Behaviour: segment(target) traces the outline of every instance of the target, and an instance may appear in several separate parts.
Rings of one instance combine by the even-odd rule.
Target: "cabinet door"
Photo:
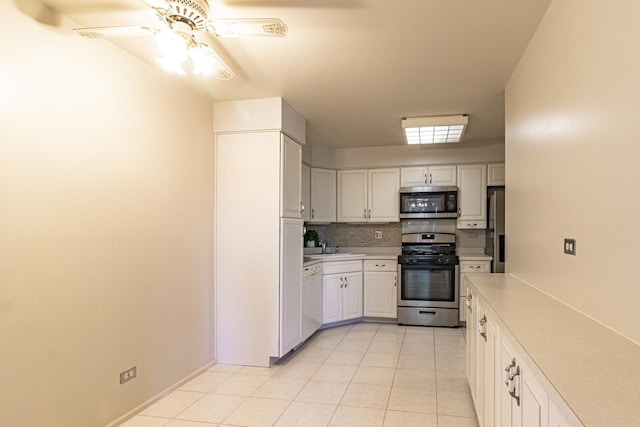
[[[486,165],[462,165],[458,167],[458,185],[459,189],[458,194],[459,218],[458,217],[459,227],[461,221],[486,221],[487,198],[486,181]]]
[[[363,306],[363,290],[362,273],[348,273],[343,275],[345,282],[343,290],[343,319],[345,320],[355,318],[362,317],[363,313],[362,304]]]
[[[499,370],[497,376],[501,381],[496,388],[496,404],[498,408],[497,414],[498,414],[497,426],[504,427],[520,427],[522,423],[520,408],[518,403],[509,393],[508,387],[505,383],[507,368],[512,365],[512,361],[517,357],[508,341],[503,336],[499,338],[498,352],[499,350],[497,368]],[[515,382],[516,394],[520,395],[520,381],[519,377]]]
[[[399,197],[400,179],[400,174],[399,169],[377,169],[368,171],[368,220],[371,222],[399,222],[399,207],[400,201]]]
[[[346,170],[337,172],[337,222],[366,222],[368,217],[367,206],[367,170]]]
[[[342,295],[344,284],[344,276],[341,274],[323,275],[323,323],[330,323],[342,320],[343,316]]]
[[[391,318],[397,318],[397,272],[373,272],[369,271],[364,273],[364,316]]]
[[[521,365],[521,400],[522,422],[522,427],[538,427],[547,426],[548,414],[548,397],[541,385],[537,382],[532,374],[525,365]]]
[[[305,222],[309,222],[311,219],[311,168],[304,164],[302,164],[301,173],[301,192],[302,212],[301,214],[302,218]]]
[[[294,218],[301,218],[302,205],[301,196],[301,190],[302,186],[301,179],[302,174],[301,171],[302,166],[301,147],[297,142],[282,133],[281,148],[281,213],[281,217]]]
[[[311,217],[310,222],[318,222],[323,223],[332,222],[336,222],[336,171],[327,169],[311,168],[311,202],[310,207]]]
[[[505,164],[488,164],[488,169],[487,186],[505,186]]]
[[[428,185],[428,168],[425,166],[419,166],[413,167],[401,168],[401,187],[418,186],[424,186]]]
[[[428,179],[427,183],[431,186],[457,186],[457,169],[456,165],[443,165],[441,166],[430,166],[427,173]]]
[[[473,292],[471,289],[469,289],[466,303],[467,310],[466,345],[466,370],[472,396],[475,404],[476,401],[476,385],[475,387],[476,379],[476,318],[477,306]]]
[[[477,324],[476,349],[477,353],[476,374],[476,410],[479,420],[481,426],[489,427],[495,425],[495,405],[496,383],[495,364],[497,326],[491,314],[486,311],[480,302],[477,306]]]
[[[281,230],[281,252],[280,261],[281,265],[280,302],[280,357],[302,342],[302,291],[301,287],[302,281],[303,256],[302,251],[302,231],[303,225],[301,219],[282,219]]]

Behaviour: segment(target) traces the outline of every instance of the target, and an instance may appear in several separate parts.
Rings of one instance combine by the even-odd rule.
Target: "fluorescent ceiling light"
[[[408,144],[456,143],[461,141],[469,118],[465,115],[454,115],[452,116],[440,116],[424,117],[406,118],[402,120],[402,126],[404,129],[405,139]]]

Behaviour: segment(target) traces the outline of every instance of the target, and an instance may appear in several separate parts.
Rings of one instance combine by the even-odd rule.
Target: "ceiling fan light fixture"
[[[405,141],[409,144],[455,143],[460,142],[468,124],[468,115],[453,115],[451,116],[440,116],[422,117],[406,118],[402,120],[402,126],[404,130]]]

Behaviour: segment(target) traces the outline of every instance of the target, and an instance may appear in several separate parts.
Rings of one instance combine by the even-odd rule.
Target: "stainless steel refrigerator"
[[[505,270],[505,191],[500,189],[493,191],[489,198],[488,227],[487,226],[485,253],[493,257],[492,264],[492,273],[503,273]]]

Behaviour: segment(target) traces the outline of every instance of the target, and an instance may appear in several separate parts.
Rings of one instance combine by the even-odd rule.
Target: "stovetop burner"
[[[399,256],[398,261],[401,264],[427,264],[450,265],[458,264],[458,258],[456,255],[455,238],[455,234],[445,233],[414,233],[412,234],[404,234],[402,237],[402,255]]]

